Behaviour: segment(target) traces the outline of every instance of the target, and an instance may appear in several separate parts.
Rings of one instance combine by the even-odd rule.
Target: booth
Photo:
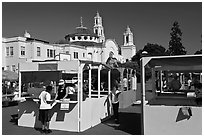
[[[54,86],[54,92],[56,91],[56,87],[57,83],[64,75],[69,74],[77,75],[78,86],[78,90],[76,98],[72,98],[67,101],[63,101],[57,100],[51,111],[50,129],[77,132],[82,132],[100,123],[104,120],[108,118],[112,115],[110,100],[107,96],[110,92],[110,88],[111,70],[105,64],[88,61],[77,61],[56,61],[40,62],[20,63],[19,68],[19,85],[22,85],[24,83],[41,82],[52,81]],[[30,127],[39,128],[41,127],[38,117],[39,101],[38,96],[41,91],[45,89],[39,87],[37,96],[35,88],[33,92],[33,96],[26,97],[23,99],[21,98],[21,102],[19,103],[18,120],[18,126]],[[100,74],[102,69],[106,69],[108,71],[107,76],[108,80],[108,89],[101,91],[100,84]],[[98,73],[98,89],[94,91],[91,88],[92,69],[97,69]],[[83,87],[84,82],[83,75],[84,70],[88,70],[88,84],[89,88],[88,93],[84,94]],[[19,86],[19,97],[21,97],[21,91],[21,86]]]
[[[169,56],[149,57],[145,57],[141,58],[141,73],[142,71],[141,82],[142,82],[141,89],[141,124],[142,134],[147,135],[173,135],[171,134],[178,135],[202,135],[202,105],[197,105],[195,101],[194,90],[182,88],[177,91],[173,91],[167,88],[167,89],[163,88],[162,84],[164,84],[162,80],[164,76],[167,80],[172,74],[177,74],[182,83],[184,74],[195,73],[202,75],[202,55],[183,55],[181,56]],[[145,69],[150,69],[152,73],[152,90],[146,90],[145,81]],[[156,86],[158,81],[160,83],[158,87]],[[159,79],[155,78],[158,77]]]

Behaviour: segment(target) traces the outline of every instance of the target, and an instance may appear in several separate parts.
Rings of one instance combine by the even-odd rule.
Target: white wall
[[[84,47],[75,45],[70,45],[70,46],[65,48],[65,51],[69,51],[69,55],[70,53],[71,60],[85,60],[87,58],[86,49]],[[78,59],[75,59],[74,56],[74,52],[78,52]],[[85,57],[83,57],[83,52],[85,55]]]
[[[88,53],[92,53],[92,59],[91,60],[95,62],[101,62],[101,57],[102,59],[101,55],[102,56],[101,52],[102,54],[102,48],[100,47],[93,47],[89,46],[91,47],[87,47],[87,57],[88,55]],[[88,59],[90,58],[86,58]]]
[[[189,120],[185,119],[179,121],[176,121],[177,117],[182,115],[180,113],[180,109],[184,106],[158,106],[154,105],[150,106],[149,105],[145,105],[144,109],[145,113],[143,114],[144,116],[144,134],[147,135],[202,135],[202,107],[195,107],[191,106],[192,114],[192,116],[188,119]]]
[[[107,60],[109,56],[109,53],[112,51],[114,54],[113,58],[114,56],[117,60],[118,58],[118,46],[114,40],[108,39],[105,41],[105,48],[103,48],[102,58],[102,62],[105,63]]]
[[[129,59],[129,60],[136,54],[136,50],[135,46],[122,46],[121,48],[121,52],[122,56],[126,59],[124,60]]]

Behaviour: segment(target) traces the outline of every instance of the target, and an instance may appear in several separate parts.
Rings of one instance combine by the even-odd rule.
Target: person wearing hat
[[[72,87],[68,87],[65,85],[65,81],[62,79],[60,79],[58,85],[59,85],[58,89],[56,93],[55,100],[65,100],[63,99],[68,98],[69,93],[70,94],[73,94],[75,91],[76,90]]]

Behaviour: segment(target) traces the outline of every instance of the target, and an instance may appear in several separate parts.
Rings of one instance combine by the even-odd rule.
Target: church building
[[[65,51],[69,51],[69,53],[71,56],[71,60],[77,59],[82,60],[88,60],[96,62],[100,62],[105,63],[110,55],[110,54],[120,61],[123,61],[120,59],[122,59],[121,55],[117,54],[119,53],[119,49],[118,45],[115,41],[115,40],[105,38],[104,29],[102,22],[102,18],[99,14],[97,11],[95,18],[94,16],[94,22],[93,31],[89,30],[87,27],[83,26],[82,18],[81,16],[80,26],[76,27],[75,32],[67,35],[65,36],[65,40],[69,43],[64,45]]]

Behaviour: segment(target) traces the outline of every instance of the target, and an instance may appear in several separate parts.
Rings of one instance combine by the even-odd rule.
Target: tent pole
[[[89,82],[88,80],[89,84],[89,98],[91,98],[91,72],[92,68],[90,63],[89,66]]]
[[[98,68],[98,98],[100,98],[100,85],[101,81],[100,83],[100,77],[101,65],[99,65]]]
[[[141,116],[141,134],[144,135],[144,127],[145,129],[144,124],[144,115],[145,111],[144,113],[145,109],[144,111],[145,103],[145,69],[144,62],[144,58],[141,58],[140,62],[141,66],[141,75],[142,73],[141,78],[141,113],[142,111]]]
[[[21,73],[19,69],[19,96],[17,97],[21,98],[21,89],[22,91],[21,86],[22,85],[21,78]]]
[[[78,132],[81,132],[81,128],[82,120],[81,122],[82,112],[82,103],[83,91],[83,87],[82,89],[83,85],[83,70],[84,64],[80,63],[79,62],[78,77],[78,93],[77,91],[78,95],[77,93],[78,105]]]
[[[108,73],[108,93],[112,92],[111,91],[111,70],[109,68]]]

